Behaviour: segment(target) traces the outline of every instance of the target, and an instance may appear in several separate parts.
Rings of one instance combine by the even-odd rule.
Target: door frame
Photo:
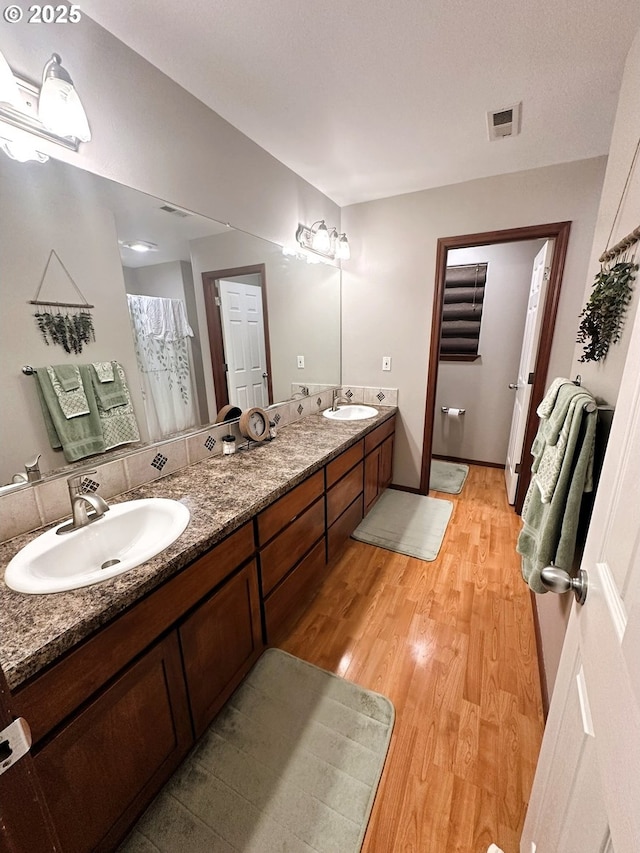
[[[437,242],[435,280],[424,426],[420,489],[420,493],[428,495],[434,428],[436,395],[439,361],[439,350],[442,322],[445,277],[448,250],[539,239],[553,239],[555,242],[547,294],[543,311],[541,336],[535,366],[535,372],[524,440],[524,453],[516,495],[515,511],[520,513],[531,477],[531,461],[526,451],[531,447],[537,429],[535,411],[544,396],[552,344],[571,225],[571,221],[565,221],[440,238]]]
[[[217,282],[222,279],[256,274],[260,275],[260,285],[262,298],[267,380],[268,398],[270,405],[273,401],[273,393],[267,301],[266,264],[255,265],[203,272],[202,277],[214,387],[217,411],[229,403],[221,312],[220,307],[216,302],[217,292]]]

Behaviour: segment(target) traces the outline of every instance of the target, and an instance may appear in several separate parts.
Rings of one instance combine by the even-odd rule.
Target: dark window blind
[[[488,264],[478,264],[446,267],[440,348],[440,358],[462,356],[472,358],[478,356],[478,349],[482,312]]]

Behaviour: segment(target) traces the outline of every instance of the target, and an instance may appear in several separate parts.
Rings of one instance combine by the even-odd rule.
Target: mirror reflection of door
[[[202,273],[217,410],[228,404],[244,409],[256,406],[266,407],[273,402],[269,340],[265,266],[259,265]]]

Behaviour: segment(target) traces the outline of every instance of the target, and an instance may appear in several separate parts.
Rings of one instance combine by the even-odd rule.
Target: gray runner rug
[[[429,486],[430,490],[454,494],[458,494],[461,492],[469,472],[469,466],[465,464],[450,462],[444,460],[432,459],[431,465]]]
[[[360,850],[389,745],[395,712],[389,700],[277,649],[267,649],[193,750],[140,820],[120,850],[130,853],[152,853],[174,851],[181,853],[354,853]]]
[[[414,494],[397,490],[387,489],[369,513],[351,535],[353,539],[428,561],[435,560],[440,549],[453,508],[453,502]]]

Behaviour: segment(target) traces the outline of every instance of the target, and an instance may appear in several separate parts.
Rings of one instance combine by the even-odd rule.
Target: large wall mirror
[[[340,270],[283,253],[282,247],[177,207],[169,200],[157,199],[58,161],[20,164],[2,156],[0,163],[3,209],[0,243],[1,280],[0,309],[2,408],[0,415],[2,442],[0,485],[8,483],[37,452],[43,474],[69,467],[62,453],[51,448],[38,398],[36,377],[24,375],[21,368],[114,361],[123,365],[142,442],[162,440],[178,432],[215,421],[223,404],[264,406],[290,399],[300,385],[317,390],[340,383]],[[139,305],[179,305],[181,321],[188,329],[189,375],[179,393],[191,401],[186,421],[159,423],[149,404],[149,375],[140,372],[141,345],[132,328]],[[83,299],[90,303],[95,337],[79,354],[67,353],[61,346],[46,343],[33,317],[37,307],[30,304],[40,286],[40,301],[79,302]],[[126,245],[140,241],[151,245],[151,251],[141,252]],[[153,355],[161,363],[165,353]]]

